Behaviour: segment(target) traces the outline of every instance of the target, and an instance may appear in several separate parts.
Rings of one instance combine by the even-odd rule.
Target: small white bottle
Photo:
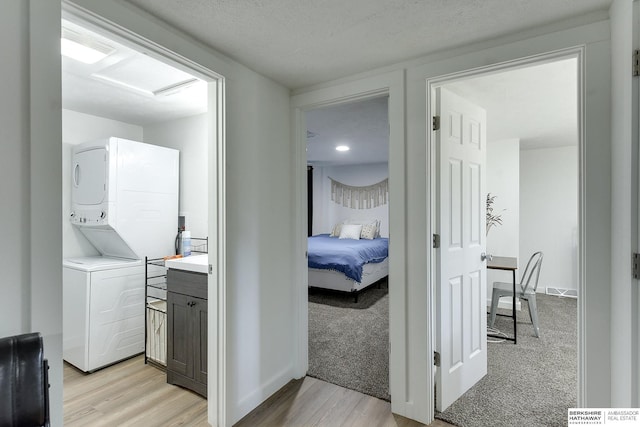
[[[190,231],[183,231],[181,234],[181,254],[183,257],[190,256],[191,254],[191,238]]]

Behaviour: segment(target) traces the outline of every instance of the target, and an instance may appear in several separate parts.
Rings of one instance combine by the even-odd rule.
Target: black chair
[[[49,402],[48,363],[43,354],[43,341],[40,333],[30,333],[0,339],[0,427],[15,427],[50,426]]]

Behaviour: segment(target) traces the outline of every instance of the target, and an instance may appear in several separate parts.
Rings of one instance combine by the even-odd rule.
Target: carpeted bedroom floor
[[[437,418],[462,427],[560,426],[566,425],[567,408],[576,407],[577,373],[577,299],[538,294],[538,306],[541,338],[534,338],[526,302],[518,315],[518,345],[509,341],[488,344],[488,374],[445,411],[435,414]],[[375,286],[362,293],[358,303],[353,304],[353,298],[344,294],[313,290],[309,292],[309,370],[307,375],[389,401],[388,366],[388,286],[385,281],[379,289]],[[497,317],[495,327],[508,333],[513,330],[509,318]]]
[[[314,289],[309,291],[309,366],[308,375],[319,379],[389,401],[389,319],[388,286],[385,279],[379,285],[374,285],[361,293],[356,304],[353,297],[346,294]]]
[[[538,294],[537,298],[540,327],[540,338],[534,337],[527,304],[523,302],[523,309],[517,313],[518,323],[518,342],[515,346],[511,341],[488,344],[488,374],[443,412],[435,414],[437,418],[462,427],[562,426],[567,424],[567,409],[577,405],[577,299]],[[511,318],[497,316],[495,327],[507,333],[512,334]],[[500,311],[506,314],[511,311]]]

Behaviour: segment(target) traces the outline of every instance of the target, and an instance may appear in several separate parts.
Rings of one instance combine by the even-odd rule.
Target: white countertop
[[[165,266],[168,268],[176,269],[206,274],[208,271],[208,254],[201,254],[197,255],[191,255],[186,257],[180,258],[172,259],[165,261]]]

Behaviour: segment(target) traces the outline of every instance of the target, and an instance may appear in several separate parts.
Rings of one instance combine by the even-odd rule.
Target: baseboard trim
[[[252,411],[277,391],[283,387],[294,378],[293,366],[290,366],[275,375],[255,390],[243,398],[239,400],[235,408],[233,408],[233,413],[231,425],[235,424]]]

